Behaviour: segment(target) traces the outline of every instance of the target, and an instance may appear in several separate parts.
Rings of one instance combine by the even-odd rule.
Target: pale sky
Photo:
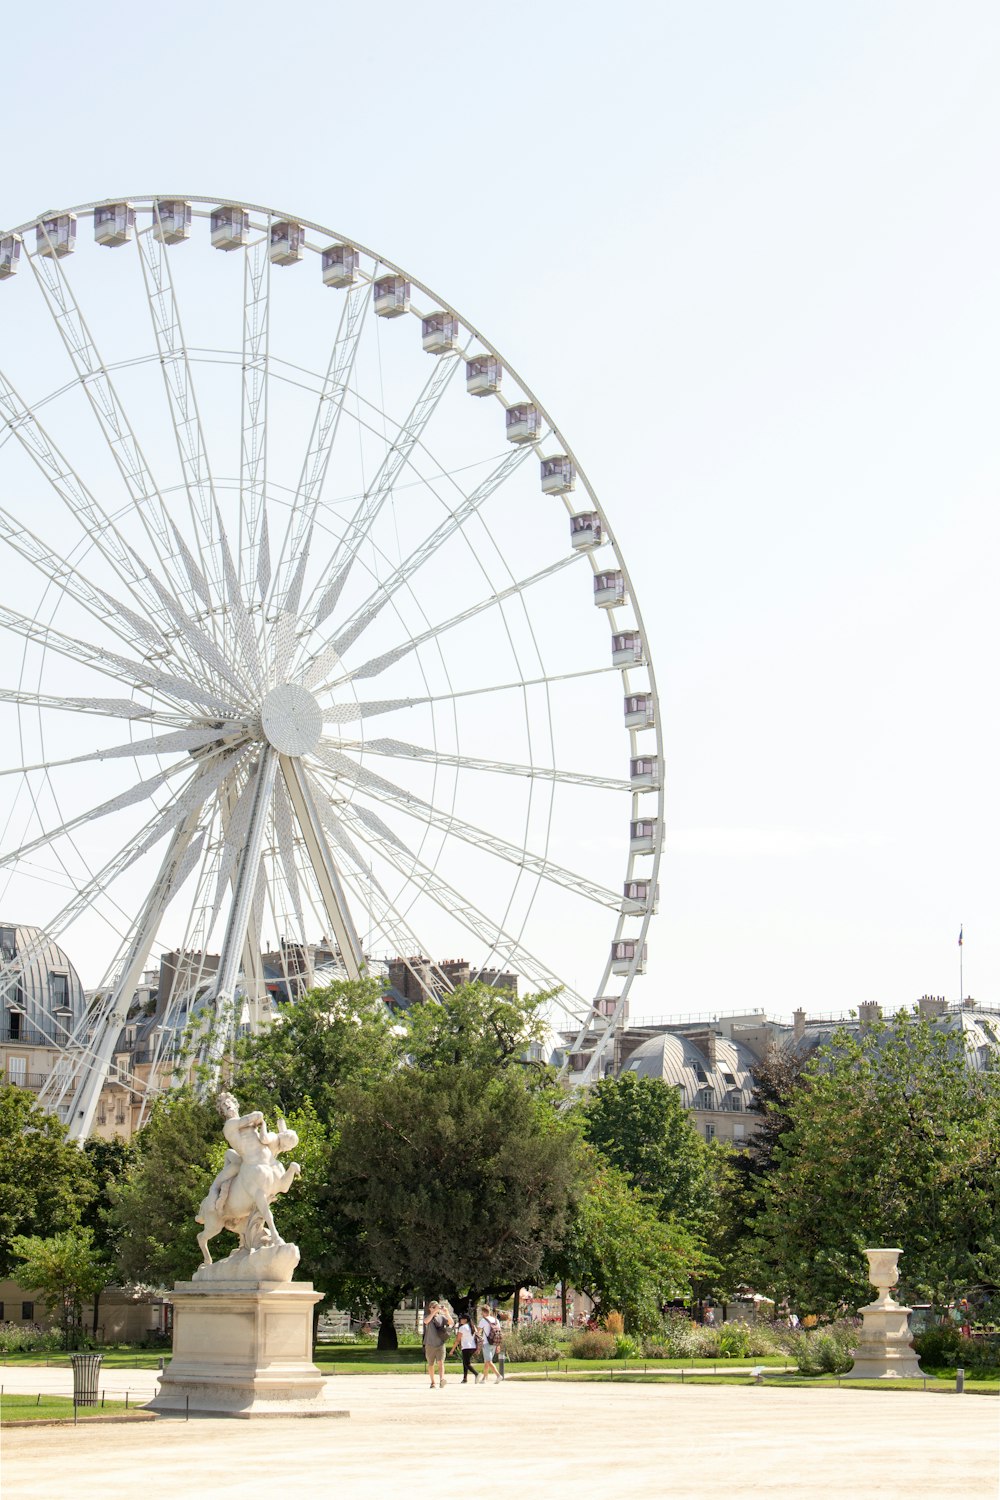
[[[958,999],[958,926],[964,924],[965,990],[984,1002],[1000,999],[996,834],[998,454],[1000,13],[992,3],[738,3],[429,5],[177,4],[161,9],[122,4],[18,6],[6,22],[0,75],[7,122],[0,224],[17,224],[44,210],[121,193],[192,193],[261,202],[332,226],[413,271],[484,331],[558,418],[611,517],[645,617],[666,724],[667,844],[647,975],[633,991],[633,1015],[749,1010],[831,1012],[871,999],[902,1006],[927,991]]]

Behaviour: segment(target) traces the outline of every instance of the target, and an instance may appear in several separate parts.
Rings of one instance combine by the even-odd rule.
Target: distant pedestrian
[[[485,1384],[491,1370],[498,1383],[501,1377],[495,1363],[495,1356],[501,1343],[501,1334],[499,1322],[488,1305],[482,1305],[478,1330],[482,1343],[482,1355],[484,1364],[483,1379]]]
[[[446,1309],[438,1301],[432,1301],[428,1306],[424,1321],[423,1334],[423,1342],[425,1357],[431,1388],[435,1387],[435,1367],[437,1367],[440,1388],[445,1384],[444,1364],[447,1340],[452,1321]]]
[[[468,1375],[472,1373],[474,1383],[478,1383],[479,1376],[474,1367],[472,1361],[480,1342],[479,1337],[470,1319],[466,1314],[461,1314],[459,1320],[455,1339],[451,1352],[453,1356],[459,1348],[462,1356],[463,1370],[462,1383],[467,1383]]]

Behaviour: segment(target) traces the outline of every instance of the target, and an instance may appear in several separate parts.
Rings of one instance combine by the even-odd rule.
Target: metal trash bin
[[[98,1390],[99,1374],[103,1356],[99,1354],[73,1354],[71,1358],[73,1373],[73,1400],[75,1406],[93,1406],[98,1404]]]

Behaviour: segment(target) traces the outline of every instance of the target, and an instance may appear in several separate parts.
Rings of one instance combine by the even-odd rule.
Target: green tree
[[[553,996],[547,993],[518,996],[512,991],[493,987],[481,981],[472,981],[434,998],[427,999],[414,1006],[401,1018],[404,1031],[403,1047],[415,1068],[426,1069],[447,1066],[463,1066],[486,1073],[514,1066],[537,1074],[545,1072],[545,1062],[528,1054],[543,1048],[547,1032],[543,1009]]]
[[[131,1283],[167,1285],[178,1279],[189,1279],[202,1259],[195,1238],[200,1227],[193,1218],[217,1171],[226,1147],[216,1106],[199,1100],[189,1088],[182,1088],[158,1099],[144,1128],[137,1137],[134,1159],[121,1179],[112,1187],[108,1223],[109,1233],[119,1239],[118,1259],[123,1279]]]
[[[546,1253],[562,1242],[583,1166],[577,1132],[554,1112],[547,1099],[532,1092],[518,1071],[486,1073],[464,1066],[441,1066],[429,1071],[407,1070],[365,1091],[352,1089],[331,1166],[330,1203],[353,1233],[338,1236],[345,1250],[349,1243],[354,1269],[395,1288],[412,1288],[448,1295],[454,1302],[492,1289],[536,1282]]]
[[[902,1014],[889,1025],[879,1023],[853,1035],[841,1030],[808,1064],[802,1083],[786,1105],[789,1124],[774,1146],[773,1169],[762,1176],[751,1250],[757,1285],[807,1311],[831,1312],[844,1305],[855,1309],[870,1297],[863,1248],[879,1244],[901,1245],[901,1289],[905,1298],[945,1305],[971,1288],[1000,1284],[1000,1133],[1000,1074],[971,1072],[962,1035]]]
[[[694,1227],[705,1223],[711,1214],[717,1177],[711,1148],[699,1135],[681,1101],[678,1090],[661,1080],[629,1072],[599,1082],[581,1105],[585,1138],[635,1187],[655,1201],[661,1218],[673,1217]]]
[[[40,1294],[51,1314],[58,1310],[65,1348],[69,1348],[77,1342],[81,1331],[83,1302],[99,1294],[110,1278],[113,1268],[95,1246],[90,1228],[74,1227],[49,1237],[19,1235],[13,1238],[12,1251],[16,1258],[15,1275],[22,1285]]]
[[[37,1108],[33,1096],[23,1089],[0,1084],[0,1276],[10,1275],[14,1264],[13,1240],[19,1235],[49,1237],[75,1226],[96,1194],[91,1165],[85,1154],[66,1139],[66,1129],[56,1117]]]
[[[653,1203],[634,1187],[625,1175],[595,1154],[589,1183],[577,1206],[567,1234],[552,1263],[557,1272],[594,1301],[600,1314],[617,1311],[623,1315],[627,1330],[638,1334],[650,1332],[658,1325],[663,1301],[689,1293],[691,1278],[706,1271],[709,1262],[700,1239],[675,1217],[661,1220]]]
[[[243,1107],[288,1114],[311,1105],[318,1119],[328,1126],[336,1120],[338,1092],[348,1083],[365,1086],[385,1077],[400,1065],[402,1054],[399,1036],[378,980],[367,980],[341,981],[310,991],[296,1003],[282,1008],[279,1020],[259,1034],[242,1041],[238,1048],[232,1086]]]

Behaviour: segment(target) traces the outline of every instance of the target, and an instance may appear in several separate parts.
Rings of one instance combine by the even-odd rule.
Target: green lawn
[[[74,1417],[72,1398],[43,1395],[40,1399],[34,1395],[4,1394],[0,1406],[0,1423],[12,1421],[61,1419],[72,1422]],[[103,1405],[79,1407],[79,1417],[125,1413],[127,1408],[123,1401],[108,1401]],[[134,1403],[129,1409],[135,1412],[136,1408]]]

